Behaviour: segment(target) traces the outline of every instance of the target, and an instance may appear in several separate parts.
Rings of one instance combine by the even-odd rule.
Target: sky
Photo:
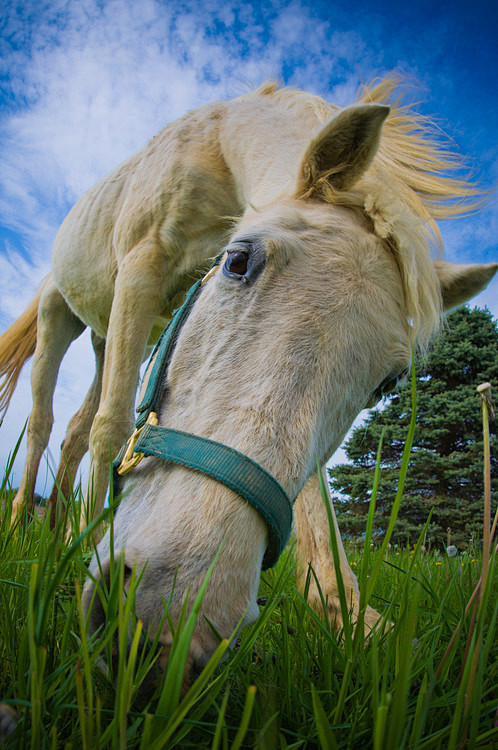
[[[43,277],[50,271],[51,246],[62,219],[82,194],[120,162],[133,154],[167,123],[205,102],[236,97],[269,78],[310,91],[342,106],[351,103],[360,84],[394,69],[417,81],[419,87],[414,95],[422,112],[435,118],[439,127],[451,137],[455,150],[467,156],[475,175],[486,188],[494,188],[498,177],[498,97],[498,10],[495,2],[459,0],[392,2],[373,1],[269,0],[263,2],[204,0],[24,0],[23,4],[3,0],[0,29],[0,331],[4,331],[25,308]],[[93,376],[93,356],[87,330],[71,347],[61,367],[54,404],[54,424],[51,440],[38,475],[37,492],[47,495],[58,460],[58,452],[69,418],[79,407]],[[441,224],[447,259],[458,263],[498,261],[498,203],[494,196],[481,214]],[[31,408],[28,364],[0,430],[0,469],[2,473]],[[474,302],[498,315],[498,283],[497,279]],[[11,480],[14,487],[19,483],[26,452],[22,445]]]

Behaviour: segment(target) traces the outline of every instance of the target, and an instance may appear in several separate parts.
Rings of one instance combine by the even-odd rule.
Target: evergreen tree
[[[424,361],[416,366],[417,386],[417,423],[403,498],[393,538],[394,542],[414,542],[420,533],[432,507],[433,513],[428,533],[431,544],[443,549],[449,535],[452,543],[461,548],[467,546],[472,538],[478,543],[482,537],[483,519],[483,445],[480,400],[475,388],[482,382],[491,382],[496,403],[498,392],[498,325],[488,310],[463,308],[448,316],[444,331]],[[377,499],[374,530],[378,535],[385,532],[397,487],[402,455],[411,415],[411,383],[406,381],[382,408],[370,412],[365,424],[355,429],[345,447],[347,457],[352,463],[333,467],[329,472],[340,529],[349,537],[358,537],[364,532],[373,482],[377,451],[381,434],[383,438],[380,483]],[[495,416],[490,422],[491,444],[492,505],[495,512],[498,483],[498,420]]]

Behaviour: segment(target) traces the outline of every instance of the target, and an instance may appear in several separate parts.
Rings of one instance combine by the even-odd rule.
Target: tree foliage
[[[416,365],[417,389],[417,424],[403,499],[394,535],[394,542],[416,541],[432,508],[428,538],[431,544],[444,547],[449,539],[459,547],[466,547],[472,538],[476,543],[481,539],[483,524],[483,446],[480,400],[475,388],[482,382],[493,384],[495,397],[498,392],[498,325],[488,310],[463,308],[448,316],[445,328],[424,361]],[[411,389],[408,381],[380,408],[371,411],[365,423],[353,431],[344,448],[350,463],[333,467],[329,472],[340,528],[350,537],[358,537],[364,532],[371,493],[379,439],[383,436],[380,480],[374,527],[377,534],[384,534],[396,491],[402,454],[411,414]],[[491,443],[492,505],[494,513],[498,483],[498,420],[495,416],[490,423]]]

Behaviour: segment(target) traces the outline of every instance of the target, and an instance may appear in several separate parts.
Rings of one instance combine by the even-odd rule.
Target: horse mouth
[[[83,608],[88,620],[88,634],[90,638],[101,638],[103,643],[102,650],[98,657],[97,663],[110,681],[116,685],[120,682],[122,671],[126,670],[135,684],[133,702],[138,709],[143,709],[152,701],[160,688],[168,665],[171,649],[171,638],[169,630],[156,634],[151,631],[137,633],[137,627],[142,628],[142,623],[130,606],[128,620],[121,613],[115,612],[110,601],[112,597],[112,577],[109,565],[102,565],[98,580],[88,582],[84,589],[82,600]],[[190,652],[186,662],[179,696],[181,700],[206,665],[197,661]],[[125,585],[122,595],[122,610],[126,609],[127,594]],[[104,637],[106,629],[111,629],[112,633],[108,639]],[[124,565],[125,583],[128,567]],[[123,637],[123,627],[126,631],[126,638]],[[122,654],[124,642],[126,654]],[[132,659],[135,666],[129,665]],[[115,576],[118,568],[116,564]]]

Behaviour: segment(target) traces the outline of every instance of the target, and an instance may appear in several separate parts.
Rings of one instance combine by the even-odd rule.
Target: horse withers
[[[165,128],[147,147],[101,182],[74,207],[62,226],[54,247],[53,269],[31,310],[38,310],[38,333],[32,374],[34,401],[29,430],[27,466],[15,507],[20,508],[33,481],[50,426],[50,403],[58,365],[66,348],[85,323],[93,328],[98,370],[79,423],[67,438],[66,461],[72,472],[90,428],[91,482],[99,511],[105,495],[110,451],[115,455],[132,430],[131,414],[141,359],[192,273],[225,248],[217,268],[203,286],[178,335],[163,381],[158,412],[159,427],[183,431],[230,447],[262,466],[294,501],[300,571],[311,562],[333,619],[341,620],[336,580],[328,544],[327,518],[318,487],[317,460],[323,467],[361,409],[378,401],[410,366],[412,348],[424,348],[440,327],[443,311],[466,301],[488,284],[498,264],[459,266],[431,259],[430,250],[439,241],[435,220],[459,214],[480,201],[470,186],[442,171],[452,160],[431,138],[425,121],[405,107],[386,107],[395,82],[386,80],[363,93],[360,102],[341,110],[303,92],[268,85],[231,102],[207,105]],[[123,479],[124,497],[114,520],[113,549],[107,532],[90,567],[95,579],[109,575],[111,553],[125,555],[125,570],[143,572],[136,594],[136,613],[151,632],[162,617],[163,602],[169,601],[172,620],[177,618],[188,589],[192,600],[221,546],[192,641],[189,662],[191,671],[203,666],[218,643],[211,627],[227,638],[243,616],[246,624],[257,618],[256,594],[261,566],[270,539],[265,517],[230,487],[203,473],[149,455]],[[341,549],[341,568],[349,602],[356,613],[359,599],[356,580]],[[167,624],[159,634],[165,664],[172,635]],[[103,610],[97,606],[90,617],[93,630],[102,624]],[[365,615],[368,629],[375,626],[379,615],[370,607]],[[94,583],[88,583],[83,596],[87,606],[92,599]],[[321,608],[318,590],[312,585],[309,598]]]

